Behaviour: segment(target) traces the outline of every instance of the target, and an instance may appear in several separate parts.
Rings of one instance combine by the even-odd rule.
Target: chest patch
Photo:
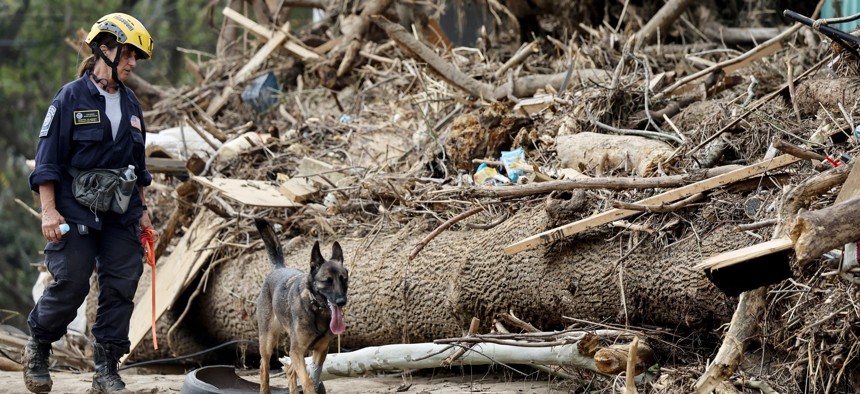
[[[56,106],[51,105],[48,110],[45,118],[42,124],[39,137],[42,138],[48,136],[50,127],[54,116],[56,112]]]
[[[86,110],[84,111],[74,111],[74,125],[98,124],[100,123],[100,114],[98,110]]]

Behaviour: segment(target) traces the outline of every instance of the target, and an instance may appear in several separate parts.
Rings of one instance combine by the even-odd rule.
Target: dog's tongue
[[[331,303],[329,303],[331,314],[330,329],[333,334],[338,335],[342,334],[345,330],[345,324],[343,318],[343,313],[341,307]]]

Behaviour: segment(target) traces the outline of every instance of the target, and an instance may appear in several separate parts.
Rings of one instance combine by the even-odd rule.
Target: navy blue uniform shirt
[[[121,100],[122,118],[115,141],[112,135],[111,124],[105,113],[106,104],[104,98],[90,79],[90,72],[86,72],[82,77],[63,86],[54,98],[41,127],[35,159],[36,167],[29,177],[31,190],[39,192],[39,185],[51,182],[55,183],[55,198],[57,211],[70,223],[81,224],[100,230],[102,221],[119,222],[126,226],[137,222],[142,214],[142,204],[138,189],[134,189],[128,210],[122,215],[110,212],[93,212],[76,201],[71,191],[72,177],[67,170],[69,166],[82,170],[99,168],[110,169],[125,168],[130,164],[135,166],[138,186],[147,186],[151,184],[152,178],[145,166],[145,131],[140,103],[132,91],[123,85],[119,90]]]

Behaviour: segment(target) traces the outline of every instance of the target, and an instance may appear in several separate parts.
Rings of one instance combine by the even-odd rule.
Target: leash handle
[[[160,235],[152,228],[144,228],[141,233],[141,243],[144,249],[144,255],[146,263],[151,267],[152,277],[151,283],[152,287],[152,297],[151,301],[152,307],[152,320],[151,329],[154,349],[157,350],[158,346],[156,334],[156,276],[155,245]]]

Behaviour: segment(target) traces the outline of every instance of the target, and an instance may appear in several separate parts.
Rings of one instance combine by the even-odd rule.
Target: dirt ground
[[[484,393],[516,394],[527,393],[563,393],[569,391],[543,374],[537,377],[513,379],[509,376],[503,376],[496,374],[455,374],[451,372],[443,375],[402,377],[398,374],[382,376],[351,378],[343,378],[325,381],[326,391],[331,394],[390,393],[398,392],[420,394],[426,393],[445,394],[477,392]],[[137,393],[181,393],[185,374],[141,374],[131,371],[122,371],[121,374],[129,389]],[[91,386],[92,373],[51,372],[54,383],[52,393],[85,393]],[[0,371],[0,393],[27,393],[21,373]],[[273,378],[273,385],[280,387],[287,387],[285,376],[281,375]],[[259,375],[242,376],[249,381],[259,382]]]

